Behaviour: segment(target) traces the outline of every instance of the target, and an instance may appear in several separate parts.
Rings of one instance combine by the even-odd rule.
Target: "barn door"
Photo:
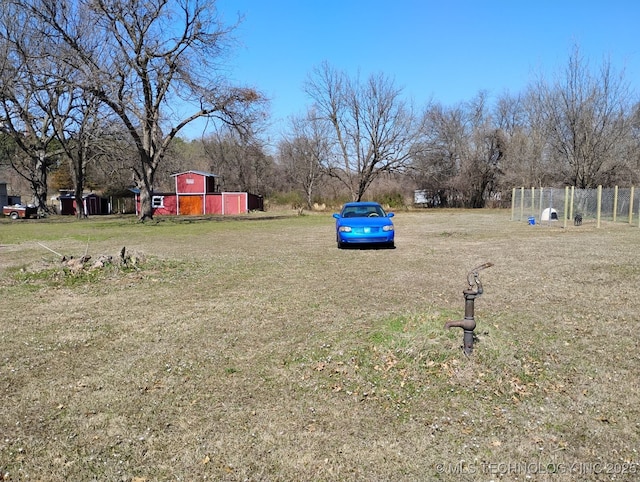
[[[223,193],[223,201],[224,205],[223,207],[225,215],[233,215],[242,213],[245,211],[243,207],[244,193]]]
[[[179,198],[179,214],[184,215],[199,215],[203,214],[203,201],[202,196],[188,196],[181,195]]]

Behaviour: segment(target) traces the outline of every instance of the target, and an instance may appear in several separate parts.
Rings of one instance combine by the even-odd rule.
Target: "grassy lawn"
[[[640,469],[640,392],[637,288],[640,284],[639,228],[623,223],[562,228],[509,221],[509,211],[439,211],[396,213],[396,250],[337,250],[331,214],[234,220],[162,219],[141,226],[131,218],[94,218],[81,222],[56,219],[0,222],[0,287],[2,311],[0,337],[0,480],[86,481],[243,480],[637,480]],[[477,340],[470,358],[461,351],[462,329],[444,330],[445,322],[463,317],[467,271],[489,260],[494,266],[481,272],[484,294],[475,302]],[[60,256],[117,255],[123,247],[142,261],[134,266],[112,267],[74,274],[62,269]]]

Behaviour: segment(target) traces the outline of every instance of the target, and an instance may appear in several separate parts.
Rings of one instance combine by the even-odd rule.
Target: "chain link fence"
[[[635,219],[640,211],[640,193],[633,188],[616,188],[578,189],[572,187],[562,188],[514,188],[512,192],[512,220],[519,221],[526,221],[530,223],[551,224],[558,221],[564,225],[569,224],[595,223],[599,226],[601,221],[635,223],[640,223],[640,219]]]

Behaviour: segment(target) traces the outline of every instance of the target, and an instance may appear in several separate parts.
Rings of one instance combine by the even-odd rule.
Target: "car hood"
[[[392,223],[391,219],[387,217],[356,217],[354,218],[341,218],[337,220],[338,224],[342,225],[346,225],[354,227],[363,226],[380,226],[391,225]]]

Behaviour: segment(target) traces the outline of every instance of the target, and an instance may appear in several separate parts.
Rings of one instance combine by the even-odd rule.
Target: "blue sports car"
[[[390,218],[394,216],[394,212],[386,213],[379,203],[372,202],[351,202],[345,204],[340,213],[332,214],[336,221],[336,230],[337,244],[338,248],[342,248],[352,245],[375,244],[393,248],[394,246],[394,226]]]

